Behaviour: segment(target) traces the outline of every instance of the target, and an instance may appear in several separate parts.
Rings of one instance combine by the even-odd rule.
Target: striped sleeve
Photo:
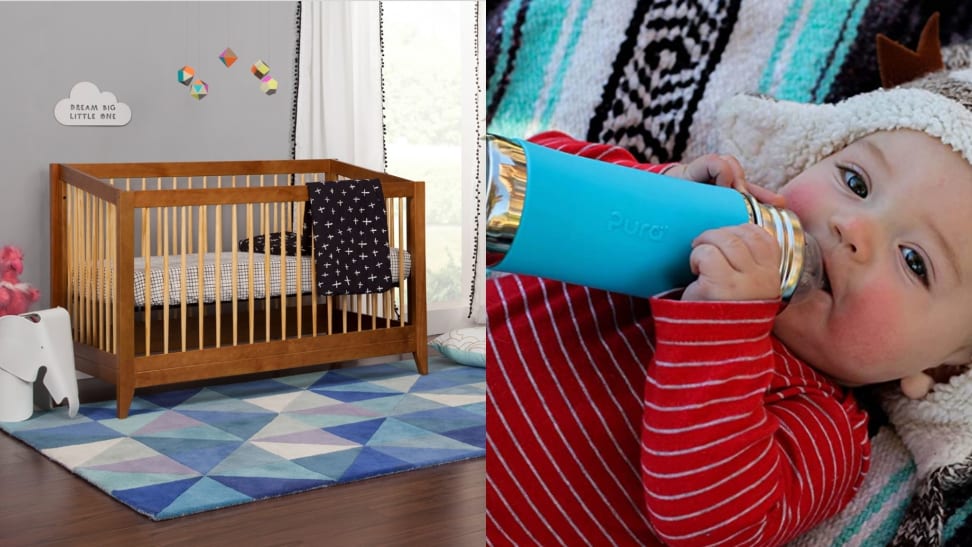
[[[824,380],[815,383],[816,373],[791,357],[770,335],[777,307],[776,302],[685,302],[653,298],[652,309],[655,319],[656,351],[645,386],[641,462],[647,515],[660,539],[670,545],[780,545],[840,510],[851,498],[859,486],[867,463],[866,416],[841,389]],[[779,381],[791,376],[801,381]]]
[[[556,131],[546,131],[533,136],[528,141],[563,152],[634,168],[655,173],[662,173],[676,163],[651,164],[639,162],[628,150],[616,145],[597,143],[591,143],[575,139],[562,132]]]
[[[652,352],[649,301],[544,279],[510,274],[487,280],[487,397],[486,524],[487,546],[544,547],[556,545],[641,547],[657,545],[645,515],[639,466],[640,422],[645,371]]]

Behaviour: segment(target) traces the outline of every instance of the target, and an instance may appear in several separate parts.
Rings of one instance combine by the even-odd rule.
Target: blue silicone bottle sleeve
[[[673,288],[686,286],[694,278],[689,266],[691,243],[699,233],[712,228],[749,222],[748,210],[740,193],[732,189],[688,181],[560,152],[525,141],[517,141],[526,153],[527,178],[523,212],[512,245],[495,270],[530,274],[606,290],[645,297]]]

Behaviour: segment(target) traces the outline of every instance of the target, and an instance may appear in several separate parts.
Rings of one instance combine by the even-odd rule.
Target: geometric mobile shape
[[[268,65],[261,60],[257,60],[251,67],[251,71],[258,79],[262,79],[268,74],[270,69]]]
[[[269,75],[267,75],[261,79],[260,89],[267,95],[271,95],[277,92],[278,87],[278,83],[276,79]]]
[[[178,70],[178,78],[180,82],[184,85],[189,86],[195,75],[195,70],[190,66],[186,65]]]
[[[224,65],[228,68],[234,64],[238,58],[238,57],[235,53],[231,48],[227,47],[220,55],[219,58]]]
[[[197,100],[201,100],[207,96],[209,87],[207,83],[199,79],[197,79],[192,83],[190,92],[191,96],[197,99]]]

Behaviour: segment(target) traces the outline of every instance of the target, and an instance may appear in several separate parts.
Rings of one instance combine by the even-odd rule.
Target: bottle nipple
[[[819,245],[813,236],[808,233],[804,232],[803,261],[802,269],[795,288],[790,299],[790,304],[823,287],[824,283],[824,271],[822,254]]]

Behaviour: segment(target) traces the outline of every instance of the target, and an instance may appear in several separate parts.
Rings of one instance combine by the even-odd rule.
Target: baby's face
[[[846,385],[860,385],[902,378],[942,364],[966,364],[972,354],[972,168],[960,155],[927,134],[908,130],[875,133],[855,142],[798,175],[783,187],[787,207],[796,213],[821,246],[829,287],[788,306],[780,315],[773,332],[799,357]]]

